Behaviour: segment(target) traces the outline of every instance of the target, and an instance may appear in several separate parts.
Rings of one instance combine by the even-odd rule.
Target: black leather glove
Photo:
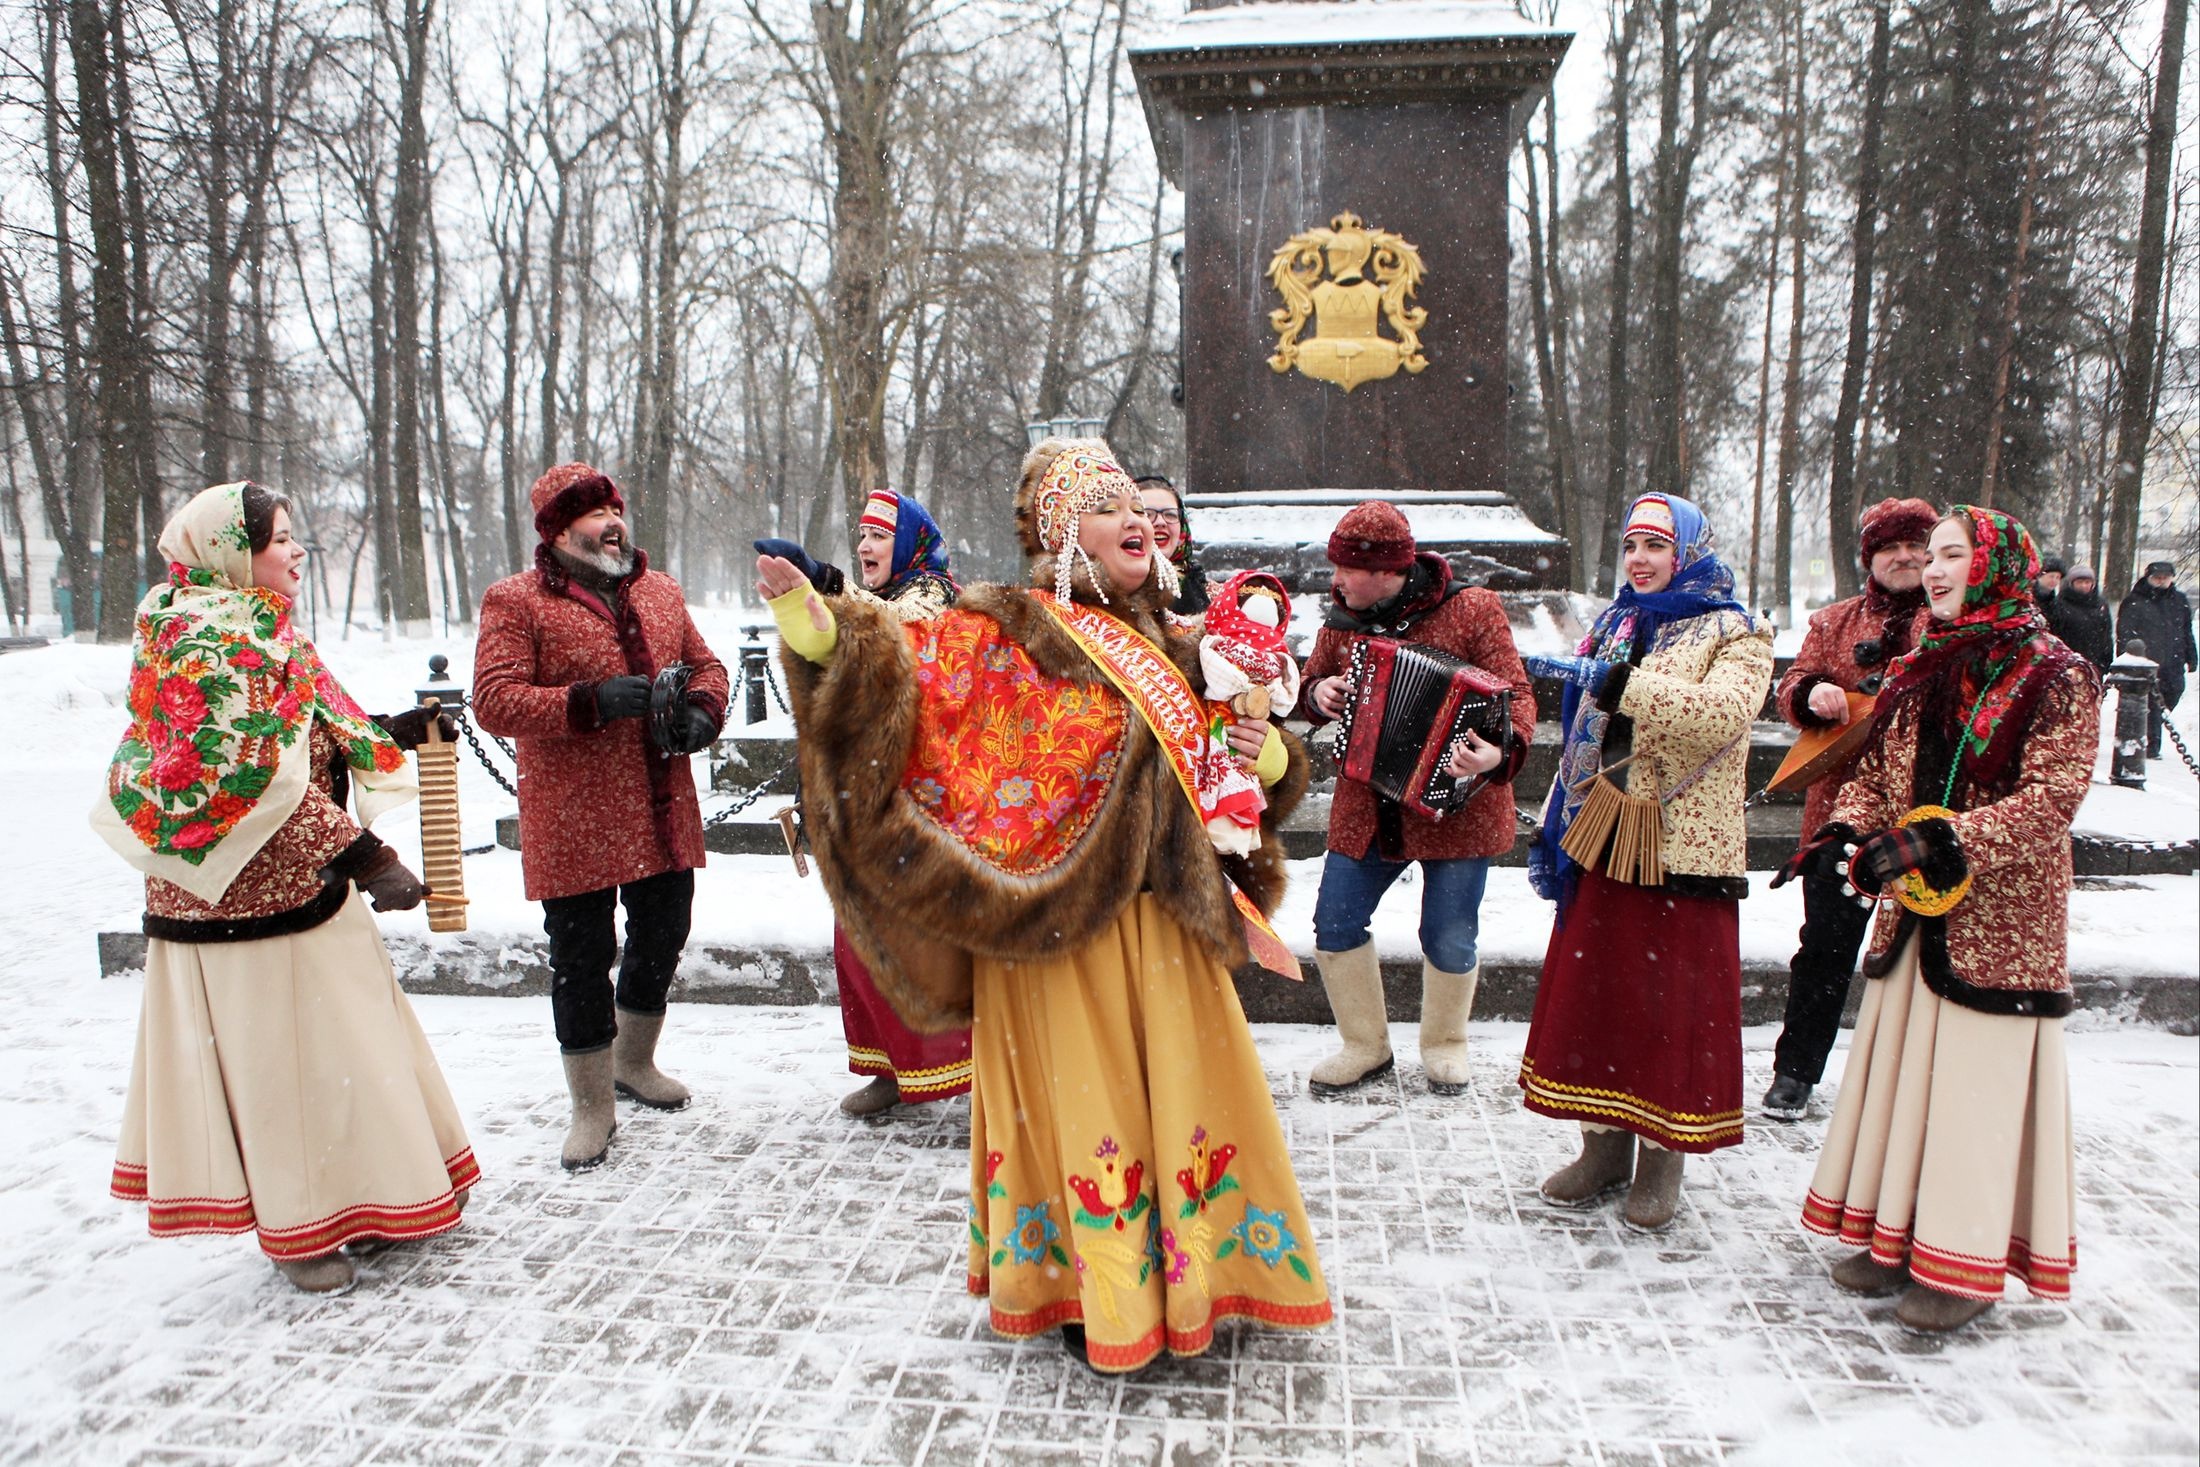
[[[429,893],[427,885],[403,864],[394,851],[385,847],[380,861],[366,874],[354,879],[361,891],[368,895],[373,911],[406,911],[418,907]]]
[[[720,727],[719,721],[703,706],[691,703],[686,707],[684,735],[678,753],[693,754],[707,749],[716,738]]]
[[[845,591],[846,575],[838,566],[816,560],[797,542],[781,538],[766,538],[753,541],[757,553],[786,559],[805,575],[820,594],[837,595]]]
[[[386,732],[401,750],[412,751],[427,741],[428,717],[429,710],[417,707],[400,713],[370,716],[371,720]],[[458,722],[452,714],[438,710],[436,714],[436,726],[444,742],[455,742],[459,736]]]
[[[646,716],[650,712],[652,680],[638,675],[625,675],[604,679],[596,685],[595,695],[596,709],[600,721],[607,723],[620,719]]]

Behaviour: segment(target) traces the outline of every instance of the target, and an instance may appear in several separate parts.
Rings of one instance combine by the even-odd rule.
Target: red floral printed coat
[[[2068,907],[2074,877],[2070,828],[2088,789],[2098,743],[2099,685],[2090,665],[2076,657],[2041,703],[2025,733],[2009,792],[1948,818],[1974,885],[1943,918],[1919,918],[1892,900],[1881,901],[1863,969],[1869,978],[1885,975],[1909,932],[1918,932],[1927,986],[1949,1001],[1986,1012],[2068,1014],[2072,1002],[2067,960]],[[1831,817],[1865,836],[1889,828],[1917,804],[1936,799],[1938,792],[1916,790],[1922,731],[1912,703],[1861,751]]]
[[[1438,821],[1403,808],[1398,811],[1396,848],[1381,853],[1392,860],[1440,860],[1496,857],[1510,850],[1518,834],[1513,778],[1523,763],[1535,731],[1536,706],[1532,685],[1518,655],[1501,601],[1487,589],[1470,587],[1449,596],[1402,631],[1390,634],[1397,640],[1432,646],[1460,657],[1511,685],[1514,747],[1489,784],[1462,809]],[[1365,858],[1378,835],[1378,797],[1368,784],[1338,777],[1330,813],[1328,849],[1355,858]],[[1321,679],[1344,672],[1353,633],[1324,625],[1302,670],[1301,713],[1315,729],[1330,721],[1313,707],[1311,690]]]
[[[640,568],[619,593],[635,615],[625,638],[605,601],[569,581],[546,555],[545,564],[493,584],[482,599],[475,668],[474,705],[481,726],[517,742],[521,848],[526,897],[539,900],[601,889],[705,864],[702,826],[689,758],[662,756],[648,739],[645,719],[598,722],[593,691],[598,681],[631,673],[649,677],[676,660],[693,669],[688,698],[722,720],[728,697],[728,675],[690,619],[680,586],[672,577]]]

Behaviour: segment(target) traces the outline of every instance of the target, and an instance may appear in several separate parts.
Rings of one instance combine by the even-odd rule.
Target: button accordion
[[[1443,769],[1450,753],[1470,730],[1503,749],[1511,738],[1511,686],[1458,657],[1427,646],[1377,637],[1354,637],[1346,670],[1347,700],[1339,719],[1336,746],[1342,776],[1368,784],[1379,794],[1435,820],[1464,807],[1490,779],[1486,773],[1459,780]]]

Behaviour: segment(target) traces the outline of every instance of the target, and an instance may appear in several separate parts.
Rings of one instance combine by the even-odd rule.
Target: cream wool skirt
[[[2067,1300],[2075,1260],[2073,1152],[2063,1019],[1984,1014],[1943,1000],[1926,987],[1913,938],[1885,978],[1868,982],[1834,1112],[1803,1213],[1807,1229],[1863,1246],[1884,1266],[1907,1264],[1914,1280],[1942,1292],[1986,1301],[2002,1298],[2005,1278],[2014,1274],[2038,1297]]]
[[[262,1250],[275,1259],[313,1258],[359,1238],[414,1239],[448,1230],[460,1221],[457,1199],[480,1175],[463,1124],[362,897],[355,893],[332,920],[302,933],[234,943],[198,944],[149,939],[143,1007],[112,1182],[115,1197],[147,1203],[154,1235],[256,1232]]]

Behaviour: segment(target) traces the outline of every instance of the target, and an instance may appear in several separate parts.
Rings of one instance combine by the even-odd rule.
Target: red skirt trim
[[[461,1219],[455,1195],[478,1183],[482,1174],[470,1147],[444,1162],[452,1190],[440,1198],[403,1208],[362,1203],[314,1221],[281,1229],[257,1228],[261,1250],[277,1260],[323,1256],[354,1240],[371,1237],[403,1242],[435,1235],[455,1227]],[[256,1219],[249,1196],[231,1199],[149,1197],[145,1167],[115,1163],[110,1193],[121,1200],[147,1202],[149,1230],[154,1236],[231,1235],[255,1231]]]
[[[1165,1347],[1175,1357],[1203,1355],[1212,1346],[1215,1323],[1228,1318],[1248,1318],[1275,1328],[1316,1329],[1331,1323],[1335,1314],[1329,1300],[1303,1305],[1284,1304],[1241,1295],[1228,1295],[1211,1300],[1208,1318],[1194,1330],[1178,1330],[1161,1323],[1130,1344],[1110,1345],[1087,1338],[1087,1358],[1096,1369],[1111,1372],[1136,1371],[1155,1359]],[[1084,1319],[1082,1300],[1062,1300],[1023,1314],[990,1307],[990,1327],[1003,1338],[1027,1339]],[[986,1278],[974,1275],[967,1278],[969,1292],[982,1298],[989,1292]]]
[[[969,1092],[974,1074],[968,1028],[929,1036],[910,1029],[879,993],[871,975],[836,924],[834,936],[834,957],[849,1069],[854,1074],[894,1076],[905,1102],[926,1102],[946,1099]]]
[[[1919,1242],[1909,1230],[1880,1226],[1871,1212],[1847,1209],[1812,1191],[1807,1194],[1801,1221],[1807,1230],[1869,1249],[1874,1261],[1885,1267],[1907,1266],[1913,1279],[1936,1290],[1967,1298],[1991,1301],[2002,1299],[2006,1277],[2014,1275],[2038,1298],[2067,1302],[2077,1263],[2075,1238],[2068,1241],[2063,1257],[2036,1254],[2027,1238],[2012,1236],[2006,1255],[2000,1259],[1965,1254]]]

